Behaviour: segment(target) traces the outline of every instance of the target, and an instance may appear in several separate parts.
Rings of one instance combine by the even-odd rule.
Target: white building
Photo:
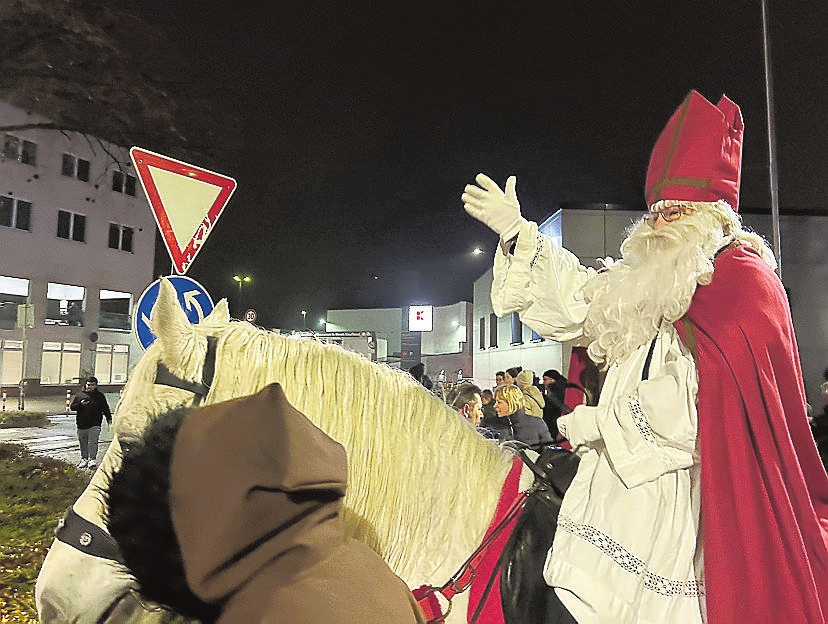
[[[465,378],[472,377],[472,348],[469,342],[472,305],[468,302],[461,302],[444,306],[427,306],[431,322],[429,330],[415,331],[409,329],[409,309],[394,308],[370,309],[328,310],[326,317],[326,331],[371,331],[376,335],[378,343],[377,361],[406,370],[418,362],[424,362],[427,373],[435,382],[443,370],[447,382],[456,382],[458,374]]]
[[[783,283],[788,291],[808,400],[817,409],[821,407],[819,388],[823,372],[828,365],[828,266],[826,259],[828,232],[828,216],[802,210],[802,214],[787,213],[781,217],[782,271]],[[499,319],[493,313],[490,295],[493,274],[490,269],[474,283],[474,320],[473,353],[475,378],[485,387],[493,387],[496,371],[517,365],[533,370],[539,377],[546,369],[555,368],[566,375],[570,352],[568,345],[542,339],[529,328],[521,323],[515,313]],[[641,216],[641,211],[618,205],[592,204],[557,211],[540,226],[542,232],[575,254],[584,266],[598,267],[596,259],[608,256],[618,259],[620,246],[631,223]],[[744,208],[740,211],[745,225],[772,241],[772,222],[770,216]]]
[[[131,366],[142,352],[131,334],[131,314],[136,300],[153,278],[155,223],[132,168],[127,149],[75,132],[30,128],[25,126],[48,121],[5,103],[0,103],[0,126],[22,128],[3,132],[0,160],[0,384],[12,395],[23,377],[27,380],[27,394],[61,393],[87,375],[96,375],[102,385],[124,384]],[[19,328],[16,323],[19,304],[33,305],[31,328]]]

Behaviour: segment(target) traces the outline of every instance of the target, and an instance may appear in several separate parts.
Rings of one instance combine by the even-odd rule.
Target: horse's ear
[[[162,278],[160,282],[158,298],[151,312],[149,325],[153,333],[162,343],[177,344],[185,333],[192,330],[192,326],[183,310],[179,304],[178,297],[174,287],[169,280]]]
[[[207,317],[205,317],[201,324],[206,326],[215,327],[219,327],[229,323],[230,319],[229,309],[227,299],[221,299]]]

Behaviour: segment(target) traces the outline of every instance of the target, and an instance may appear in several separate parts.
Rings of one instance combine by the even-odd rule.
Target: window
[[[79,158],[67,153],[64,153],[62,159],[62,167],[61,169],[62,175],[69,177],[75,177],[82,181],[89,181],[90,167],[90,162],[87,160]]]
[[[131,320],[130,313],[132,302],[132,296],[130,293],[105,290],[101,290],[99,295],[100,301],[100,307],[99,320],[98,324],[100,328],[112,329],[131,330]]]
[[[481,317],[479,320],[479,347],[482,351],[486,348],[485,339],[485,317]]]
[[[84,326],[84,310],[85,288],[78,286],[48,282],[47,290],[46,313],[44,323],[48,325],[75,326]]]
[[[37,144],[31,141],[19,138],[13,135],[6,134],[4,141],[4,149],[3,153],[6,159],[16,160],[22,163],[32,165],[36,165],[37,149]]]
[[[40,380],[42,385],[51,384],[79,384],[80,368],[81,343],[44,342],[42,348],[41,371]]]
[[[523,344],[523,330],[522,323],[517,312],[513,312],[511,315],[511,344]]]
[[[127,374],[129,355],[129,346],[124,344],[98,344],[96,347],[95,358],[95,375],[98,379],[100,384],[123,383],[127,380]]]
[[[16,329],[17,309],[18,305],[26,303],[29,292],[29,280],[20,278],[8,277],[0,275],[0,329]]]
[[[109,240],[108,247],[114,249],[119,249],[123,251],[132,252],[133,250],[132,244],[134,229],[131,227],[110,223],[109,230]]]
[[[531,330],[531,342],[543,342],[544,338],[538,334],[535,330]]]
[[[83,215],[62,210],[58,210],[57,237],[81,242],[85,242],[85,216]]]
[[[117,192],[124,193],[128,195],[135,196],[136,192],[136,177],[118,170],[113,171],[112,186],[112,190]]]
[[[21,381],[23,370],[23,342],[20,340],[3,340],[0,352],[0,384],[5,385],[16,385]]]
[[[498,347],[498,336],[497,317],[493,312],[489,316],[489,347]]]
[[[6,196],[0,196],[0,225],[28,231],[31,231],[31,202]]]

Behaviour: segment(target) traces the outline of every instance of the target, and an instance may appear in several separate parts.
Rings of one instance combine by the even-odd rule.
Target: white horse
[[[472,426],[405,373],[377,364],[335,346],[278,335],[231,319],[224,299],[200,325],[190,324],[177,302],[173,287],[163,279],[150,324],[157,338],[135,367],[118,405],[114,439],[93,479],[73,507],[75,513],[104,532],[102,491],[106,486],[106,475],[120,466],[120,445],[139,436],[149,422],[163,412],[193,403],[194,391],[158,384],[159,364],[176,377],[198,385],[204,377],[209,341],[215,345],[215,374],[205,399],[205,405],[251,394],[273,382],[280,382],[290,403],[347,450],[349,471],[344,515],[348,532],[374,549],[412,589],[422,584],[443,585],[480,543],[492,518],[515,455],[478,435]],[[141,606],[136,582],[122,565],[55,539],[38,577],[36,599],[41,622],[161,621],[164,614],[148,612]],[[449,621],[465,621],[465,594],[456,597]],[[532,473],[524,468],[519,490],[531,487]],[[92,542],[106,538],[90,530]]]

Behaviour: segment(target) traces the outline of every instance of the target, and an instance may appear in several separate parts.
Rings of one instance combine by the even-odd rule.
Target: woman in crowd
[[[492,422],[483,421],[482,425],[496,429],[501,432],[501,440],[505,441],[512,440],[518,441],[536,450],[545,445],[554,443],[552,437],[544,421],[540,418],[528,416],[524,410],[524,395],[517,386],[507,384],[497,388],[495,394],[495,408],[499,417]]]

